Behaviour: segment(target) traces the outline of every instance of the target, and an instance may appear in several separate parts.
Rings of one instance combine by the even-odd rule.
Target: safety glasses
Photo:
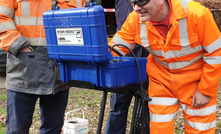
[[[141,7],[147,4],[150,0],[130,0],[130,2],[134,7],[136,4]]]

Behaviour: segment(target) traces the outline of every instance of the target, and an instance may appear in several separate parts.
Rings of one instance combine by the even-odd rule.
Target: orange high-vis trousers
[[[191,106],[193,96],[197,88],[203,70],[199,69],[172,74],[167,70],[156,63],[153,57],[148,58],[147,72],[149,76],[149,96],[151,97],[152,101],[149,102],[150,118],[150,134],[174,134],[174,128],[175,118],[178,111],[179,106],[181,105],[183,110],[185,127],[185,134],[215,134],[216,124],[216,97],[210,97],[210,102],[205,106],[200,108],[196,108]]]

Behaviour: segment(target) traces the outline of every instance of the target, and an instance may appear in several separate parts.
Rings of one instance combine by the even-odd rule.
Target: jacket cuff
[[[12,54],[12,55],[16,56],[19,50],[24,48],[30,45],[30,44],[23,36],[19,36],[11,45],[9,48],[8,53]]]

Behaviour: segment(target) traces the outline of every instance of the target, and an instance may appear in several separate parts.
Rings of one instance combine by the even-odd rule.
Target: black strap
[[[57,4],[58,4],[57,1],[58,0],[52,0],[52,10],[56,10]]]

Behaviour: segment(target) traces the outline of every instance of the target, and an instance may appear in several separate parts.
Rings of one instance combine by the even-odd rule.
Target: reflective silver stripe
[[[142,46],[147,47],[149,46],[148,38],[147,37],[146,24],[145,23],[141,23],[140,26],[140,35]]]
[[[184,8],[185,12],[186,12],[187,8],[187,3],[191,1],[192,0],[180,0],[181,3]]]
[[[9,30],[16,29],[16,28],[13,21],[8,21],[10,22],[6,22],[0,23],[0,32],[6,31]]]
[[[176,57],[180,57],[184,56],[198,52],[202,50],[202,46],[200,45],[199,45],[196,47],[192,48],[188,45],[189,46],[184,46],[183,45],[182,50],[180,50],[174,51],[176,50],[165,52],[165,53],[161,50],[151,50],[150,47],[145,47],[150,53],[157,56],[162,56],[166,58],[164,59],[168,59]]]
[[[43,25],[43,21],[42,17],[30,17],[30,2],[21,1],[23,2],[21,2],[22,10],[22,17],[15,16],[14,19],[15,24],[20,25]]]
[[[202,131],[208,130],[212,128],[216,127],[216,120],[212,122],[208,123],[200,123],[196,122],[188,121],[185,119],[184,118],[184,122],[189,126],[195,129]]]
[[[151,50],[150,47],[145,47],[145,49],[149,51],[152,55],[161,56],[165,57],[164,56],[164,52],[161,50]]]
[[[164,62],[160,60],[155,56],[153,54],[153,56],[158,63],[165,66],[169,67],[169,69],[180,69],[188,66],[193,64],[197,61],[203,57],[203,54],[200,55],[194,59],[189,61],[176,62],[170,63]]]
[[[203,57],[203,53],[199,55],[199,56],[192,60],[188,61],[177,62],[171,63],[168,64],[170,70],[171,69],[179,69],[189,66],[193,64],[197,61]]]
[[[202,50],[202,46],[200,45],[196,46],[198,47],[191,48],[189,44],[188,46],[184,46],[183,45],[182,50],[180,50],[174,51],[176,50],[165,52],[164,56],[165,54],[165,59],[173,58],[176,57],[180,57],[192,54],[198,52]]]
[[[168,122],[174,120],[176,116],[177,112],[170,114],[165,114],[161,115],[157,114],[154,114],[150,112],[150,120],[154,122]]]
[[[22,1],[21,3],[21,7],[22,17],[30,17],[30,2]]]
[[[149,53],[150,51],[153,55],[162,56],[164,57],[165,54],[164,51],[160,50],[151,50],[150,48]]]
[[[207,46],[203,46],[204,49],[209,53],[211,53],[220,48],[221,48],[221,37],[219,38],[214,42],[211,44]]]
[[[77,8],[82,7],[81,4],[82,6],[81,1],[82,0],[76,0],[76,4]]]
[[[14,10],[8,7],[2,6],[0,6],[0,14],[3,14],[10,17],[11,18],[15,17],[14,16]]]
[[[178,100],[177,98],[173,98],[159,97],[149,97],[152,99],[149,103],[149,104],[154,105],[174,105],[180,102]]]
[[[130,44],[125,41],[122,39],[121,39],[116,33],[112,39],[113,42],[117,44],[122,44],[126,46],[132,50],[133,50],[136,44]]]
[[[21,17],[15,16],[14,19],[15,24],[20,25],[43,25],[43,22],[42,17]]]
[[[181,44],[179,45],[184,46],[189,45],[189,40],[187,28],[187,23],[186,18],[182,18],[184,19],[180,19],[179,22],[179,27],[180,41]]]
[[[29,42],[31,46],[46,46],[47,45],[46,38],[29,38],[25,37]]]
[[[185,104],[181,104],[182,107],[186,114],[194,116],[202,116],[209,115],[216,112],[216,105],[212,105],[212,106],[201,109],[192,109],[188,108]]]
[[[204,61],[209,64],[215,64],[213,65],[220,64],[221,64],[221,56],[215,56],[213,57],[203,57]]]
[[[116,50],[124,56],[127,54],[125,53],[124,52],[120,50],[120,48],[116,46],[117,47],[114,47]]]
[[[153,55],[154,59],[160,64],[165,66],[168,67],[168,66],[167,62],[164,62],[160,60],[160,59]]]
[[[119,47],[115,46],[114,48],[120,53],[124,56],[127,55],[122,51],[121,50]],[[115,45],[112,43],[111,43],[111,44]]]

